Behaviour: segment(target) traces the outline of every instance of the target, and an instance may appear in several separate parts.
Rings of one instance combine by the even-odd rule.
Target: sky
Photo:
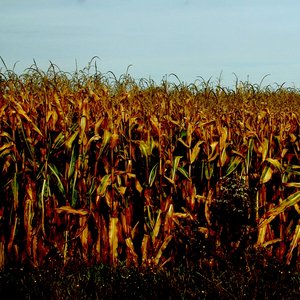
[[[135,79],[152,79],[157,83],[166,78],[176,82],[173,72],[182,82],[191,83],[202,79],[217,83],[221,79],[221,85],[229,87],[235,85],[236,79],[258,85],[264,77],[263,85],[280,85],[284,83],[286,87],[300,87],[300,20],[299,16],[300,0],[254,0],[250,1],[236,0],[58,0],[1,0],[0,19],[0,55],[9,69],[14,69],[16,73],[22,73],[36,61],[39,68],[47,70],[51,62],[57,65],[62,71],[71,72],[85,68],[95,55],[98,71],[104,74],[111,71],[118,77],[127,72]],[[4,65],[0,60],[0,71],[4,71]]]

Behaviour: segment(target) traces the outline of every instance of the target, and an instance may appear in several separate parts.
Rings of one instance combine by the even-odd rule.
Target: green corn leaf
[[[233,157],[229,163],[229,165],[226,172],[226,176],[230,175],[239,165],[243,160],[243,158],[239,156],[234,156],[236,157]]]
[[[55,177],[57,181],[57,184],[58,188],[62,195],[66,196],[65,190],[62,182],[60,178],[60,175],[55,165],[51,164],[48,164],[49,168],[51,171],[51,172]]]
[[[182,157],[183,156],[176,156],[174,160],[172,168],[171,179],[174,181],[176,171],[177,171],[180,160]]]
[[[63,132],[60,132],[56,138],[55,139],[52,145],[52,149],[55,150],[53,149],[58,149],[64,144],[65,140],[65,136]]]
[[[97,190],[97,194],[101,197],[103,197],[105,195],[107,188],[111,183],[111,174],[109,174],[105,175],[101,180],[101,183]]]
[[[76,148],[76,147],[73,146],[72,151],[70,163],[68,171],[68,179],[70,179],[73,175],[75,171],[76,167],[76,164],[79,154]]]
[[[19,191],[19,187],[17,179],[17,173],[14,173],[14,176],[12,182],[12,188],[14,203],[14,210],[16,210],[18,206]]]
[[[147,148],[149,148],[146,142],[142,141],[139,141],[138,144],[139,144],[139,148],[143,156],[147,158],[148,156],[149,149]]]
[[[186,179],[190,180],[188,172],[182,167],[178,167],[177,169]]]
[[[157,175],[158,165],[158,163],[156,163],[151,170],[149,176],[149,182],[148,182],[150,187],[152,186],[154,182]]]
[[[254,139],[252,138],[251,137],[248,143],[248,149],[245,161],[246,173],[247,175],[249,172],[249,170],[251,166],[252,157],[254,145]]]
[[[76,207],[77,202],[78,198],[78,193],[76,189],[77,179],[77,171],[76,169],[74,176],[74,178],[72,182],[72,188],[71,201],[71,205],[72,207]]]

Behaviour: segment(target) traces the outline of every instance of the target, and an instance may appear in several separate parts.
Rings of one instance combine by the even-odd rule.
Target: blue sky
[[[14,63],[18,62],[15,69],[19,73],[31,65],[35,59],[39,67],[45,70],[49,67],[49,61],[55,63],[64,71],[73,72],[76,68],[75,60],[79,69],[85,67],[93,56],[98,56],[97,65],[99,70],[104,73],[112,71],[118,76],[126,72],[127,66],[132,65],[128,72],[135,78],[151,78],[158,83],[167,75],[174,73],[183,81],[189,83],[194,82],[200,76],[207,80],[211,77],[212,82],[217,82],[220,75],[224,86],[231,86],[235,84],[235,73],[242,82],[248,80],[252,83],[259,83],[265,75],[270,74],[264,81],[265,85],[286,82],[286,86],[295,86],[300,88],[300,42],[299,38],[300,24],[299,12],[300,8],[300,1],[253,0],[249,1],[225,0],[221,1],[211,0],[79,0],[1,0],[0,21],[0,54],[9,68],[13,68]]]

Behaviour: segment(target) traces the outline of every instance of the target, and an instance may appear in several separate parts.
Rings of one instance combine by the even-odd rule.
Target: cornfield
[[[278,258],[286,264],[299,264],[300,260],[300,165],[299,161],[300,149],[300,95],[297,89],[264,87],[237,81],[234,90],[204,81],[187,84],[180,81],[176,84],[163,80],[158,86],[151,80],[135,80],[127,73],[118,78],[112,73],[102,74],[96,69],[92,74],[89,68],[70,74],[61,71],[53,64],[46,73],[33,64],[22,76],[6,69],[0,73],[0,270],[12,263],[30,264],[35,267],[42,266],[56,252],[65,265],[78,259],[89,265],[100,263],[116,266],[122,262],[129,266],[162,267],[191,258],[197,263],[213,263],[215,256],[237,252],[242,253],[248,247],[263,249],[271,256]]]

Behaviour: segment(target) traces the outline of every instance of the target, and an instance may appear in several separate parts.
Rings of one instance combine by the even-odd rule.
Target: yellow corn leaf
[[[293,235],[293,238],[291,242],[289,250],[287,255],[287,259],[286,263],[289,265],[291,261],[293,254],[293,250],[300,245],[300,227],[299,223],[296,227],[295,231]]]
[[[300,182],[285,182],[287,183],[282,183],[283,186],[289,187],[293,187],[300,188]]]
[[[135,265],[137,265],[138,261],[138,256],[135,251],[134,248],[134,246],[131,238],[129,237],[130,238],[126,238],[125,241],[131,255],[132,260],[133,260]]]
[[[173,220],[174,208],[173,204],[170,204],[169,207],[168,211],[165,218],[164,225],[164,232],[168,232],[170,234],[171,231],[173,226]]]
[[[267,158],[266,161],[267,161],[271,164],[282,173],[283,172],[283,168],[281,164],[277,159]]]
[[[153,129],[155,133],[159,136],[160,134],[160,130],[159,126],[160,127],[156,116],[152,116],[150,119],[150,122]]]
[[[191,147],[192,137],[192,135],[195,129],[195,126],[193,124],[189,123],[188,122],[187,133],[186,131],[187,139],[187,143],[189,146],[190,147]]]
[[[59,214],[62,213],[78,215],[85,216],[89,214],[89,213],[88,209],[75,209],[70,206],[62,206],[60,207],[55,209]]]
[[[171,178],[170,178],[164,175],[164,177],[167,181],[173,185],[175,185],[174,179],[173,181]]]
[[[186,148],[190,148],[190,146],[186,143],[184,142],[182,138],[178,138],[178,141],[182,143]]]
[[[297,137],[292,133],[289,134],[291,142],[294,143],[295,143],[295,142],[297,139]]]
[[[130,235],[133,240],[135,238],[137,233],[138,233],[138,226],[140,222],[139,220],[131,230]]]
[[[186,213],[182,213],[177,212],[173,213],[173,218],[186,218],[190,216]]]
[[[26,119],[33,127],[33,131],[34,130],[40,135],[43,137],[43,135],[39,129],[34,123],[28,116],[24,110],[22,108],[20,104],[16,103],[18,108],[16,108],[17,111],[19,115],[20,115]]]
[[[265,165],[263,170],[262,173],[260,180],[260,184],[263,184],[268,182],[272,177],[273,171],[270,166],[266,165]]]
[[[216,147],[218,146],[219,142],[217,141],[213,142],[210,145],[211,151],[209,155],[208,156],[208,160],[211,161],[215,159],[215,157],[219,154],[217,153],[216,152]]]
[[[104,133],[102,142],[101,147],[99,151],[99,156],[101,156],[105,148],[108,144],[110,140],[111,136],[111,134],[108,130],[104,130]]]
[[[226,146],[226,142],[228,134],[228,129],[225,127],[221,127],[220,130],[221,131],[220,134],[220,140],[219,142],[221,152],[225,147]]]
[[[282,239],[278,238],[276,239],[274,239],[266,242],[261,245],[263,247],[267,247],[274,244],[282,241]]]
[[[221,153],[220,162],[220,167],[223,167],[224,166],[226,162],[228,157],[226,149],[226,147],[224,147]]]
[[[209,233],[209,229],[205,227],[198,227],[198,231],[204,234],[205,234],[206,238],[207,237]]]
[[[111,217],[109,223],[109,236],[110,254],[110,262],[111,262],[113,266],[115,266],[117,262],[118,256],[117,247],[118,249],[118,218],[114,217]]]
[[[160,260],[164,250],[165,250],[172,238],[172,235],[170,235],[165,238],[163,243],[160,248],[156,256],[155,255],[154,264],[157,266]]]
[[[267,112],[266,110],[263,110],[259,111],[257,118],[258,122],[260,122],[260,120],[264,118],[266,116]]]
[[[268,153],[269,145],[269,140],[266,138],[265,138],[262,144],[262,161],[263,163],[266,159]]]
[[[10,143],[7,143],[0,147],[0,156],[2,151],[3,152],[5,150],[12,148],[14,144],[13,142],[8,142]]]
[[[65,145],[67,150],[70,151],[71,151],[71,150],[73,147],[73,143],[79,133],[79,130],[77,130],[66,140]]]
[[[100,135],[101,126],[104,120],[104,117],[103,117],[99,119],[95,124],[94,134],[96,135]]]
[[[143,188],[140,183],[138,179],[136,177],[135,180],[135,187],[137,191],[141,194],[143,190]]]
[[[264,226],[260,226],[258,230],[258,236],[256,246],[262,246],[265,242],[265,238],[268,224],[264,224]]]
[[[286,154],[286,152],[287,154],[289,150],[286,148],[284,148],[281,153],[281,158],[284,158]]]
[[[158,212],[154,227],[152,233],[152,241],[154,241],[157,237],[158,236],[161,224],[161,211],[159,208]]]
[[[143,263],[147,262],[148,256],[149,239],[150,238],[149,235],[145,234],[144,235],[141,246],[142,260]]]
[[[300,216],[300,208],[299,204],[296,204],[294,205],[295,209]]]
[[[110,148],[113,149],[118,145],[119,139],[119,135],[115,133],[114,132],[111,136],[110,143]]]
[[[245,156],[241,153],[235,150],[232,150],[231,153],[242,158],[243,159],[245,159]]]
[[[81,232],[80,237],[82,247],[83,251],[82,251],[84,259],[87,260],[88,246],[88,236],[89,232],[87,224],[87,217],[85,214],[85,216],[79,219],[80,231]]]
[[[277,216],[281,213],[285,211],[288,207],[294,206],[296,204],[300,201],[300,191],[297,191],[284,200],[278,205],[271,209],[262,216],[261,220],[258,226],[259,228],[263,227],[267,224],[268,224]]]
[[[204,212],[206,220],[207,220],[208,225],[211,225],[211,212],[210,207],[212,202],[213,196],[213,189],[211,188],[208,193],[208,195],[205,202]]]
[[[117,187],[117,189],[120,194],[120,195],[124,196],[124,195],[126,191],[126,187],[122,186],[118,186],[120,187]]]
[[[197,158],[199,154],[200,150],[200,146],[203,142],[204,144],[204,141],[198,141],[194,147],[193,148],[190,159],[190,163],[192,164]]]

